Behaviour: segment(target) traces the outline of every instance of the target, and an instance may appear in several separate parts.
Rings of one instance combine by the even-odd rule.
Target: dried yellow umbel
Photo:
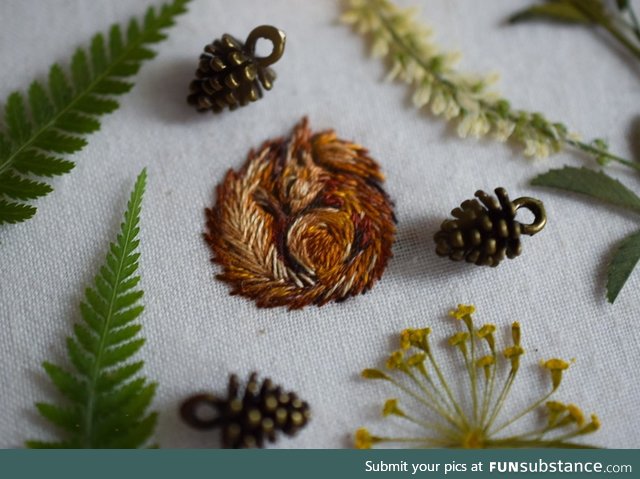
[[[339,301],[367,291],[382,274],[390,257],[395,233],[395,220],[391,202],[381,187],[383,176],[378,165],[363,147],[340,139],[331,131],[312,134],[305,117],[294,129],[290,137],[265,142],[258,151],[251,151],[243,168],[238,172],[230,170],[218,188],[215,207],[206,211],[208,231],[205,236],[214,253],[214,261],[222,265],[223,271],[218,277],[233,286],[232,292],[254,299],[259,307],[287,306],[293,310],[311,304],[322,305],[332,300]]]
[[[583,448],[592,447],[571,440],[594,432],[600,428],[600,420],[593,414],[588,421],[580,408],[573,404],[566,404],[550,399],[561,384],[563,373],[571,366],[567,361],[555,358],[541,362],[541,367],[549,372],[551,388],[511,417],[503,418],[501,413],[508,398],[520,366],[520,360],[525,351],[521,345],[521,326],[515,321],[511,327],[512,344],[500,351],[496,348],[495,325],[489,323],[477,328],[473,322],[474,306],[460,304],[457,309],[450,312],[450,316],[464,324],[464,329],[449,337],[448,345],[458,351],[464,363],[470,398],[458,397],[450,386],[466,378],[446,378],[436,359],[429,341],[431,328],[407,329],[400,333],[400,349],[392,353],[386,362],[387,372],[377,369],[365,369],[362,373],[363,378],[388,381],[406,395],[408,400],[425,408],[414,415],[402,408],[398,399],[390,399],[385,402],[382,413],[384,417],[394,416],[424,429],[424,434],[417,437],[384,437],[371,434],[365,427],[355,432],[354,445],[358,448],[370,448],[379,443],[397,443],[408,446],[424,447],[477,448],[529,448],[533,447],[568,448]],[[546,424],[524,432],[507,434],[513,425],[543,407],[547,416]],[[500,363],[506,363],[509,372],[504,376]]]

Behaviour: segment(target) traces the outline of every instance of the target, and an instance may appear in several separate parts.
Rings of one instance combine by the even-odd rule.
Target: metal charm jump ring
[[[531,236],[541,231],[545,226],[547,221],[545,208],[541,201],[530,197],[522,197],[514,200],[512,202],[516,210],[523,208],[528,209],[534,216],[534,221],[530,224],[521,224],[521,230],[522,234],[529,235]]]
[[[284,52],[286,37],[283,31],[269,25],[261,25],[252,30],[246,40],[245,44],[248,50],[253,54],[255,53],[255,48],[258,40],[262,38],[268,40],[272,43],[273,47],[271,54],[266,57],[256,57],[256,60],[259,65],[264,68],[274,63],[280,59]]]
[[[180,415],[185,422],[193,428],[202,430],[216,428],[219,424],[219,417],[214,417],[210,419],[203,419],[197,415],[197,411],[200,406],[208,406],[216,410],[219,401],[216,397],[209,394],[199,394],[191,397],[183,403],[180,409]]]

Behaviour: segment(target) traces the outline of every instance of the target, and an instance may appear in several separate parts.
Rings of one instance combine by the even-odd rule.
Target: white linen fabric
[[[506,341],[511,321],[521,321],[526,354],[507,409],[514,413],[549,386],[537,363],[550,357],[575,358],[556,397],[600,415],[602,430],[586,439],[603,447],[640,448],[640,338],[637,327],[640,273],[634,272],[614,306],[604,300],[606,269],[613,247],[639,227],[635,215],[578,197],[528,185],[532,177],[553,167],[585,165],[585,159],[568,151],[543,161],[525,160],[520,151],[490,140],[460,140],[452,127],[411,105],[408,87],[383,81],[386,71],[381,61],[370,58],[363,38],[339,22],[340,5],[337,1],[243,0],[233,2],[194,0],[158,50],[158,57],[144,65],[118,111],[103,118],[100,131],[90,136],[87,148],[70,158],[78,164],[70,174],[50,181],[56,191],[37,202],[37,216],[24,224],[0,227],[0,379],[1,383],[0,448],[22,447],[24,439],[53,437],[49,424],[39,418],[32,403],[58,397],[40,365],[45,359],[67,364],[64,340],[80,317],[79,302],[104,259],[108,243],[115,238],[136,175],[146,166],[150,175],[141,218],[140,270],[146,309],[141,319],[147,342],[139,355],[146,362],[144,374],[160,384],[152,407],[160,413],[156,439],[162,447],[218,447],[217,432],[203,433],[186,428],[176,413],[182,398],[201,390],[223,393],[230,371],[246,377],[253,369],[296,392],[312,405],[313,420],[296,438],[279,441],[273,448],[349,448],[353,431],[363,425],[380,434],[401,436],[405,429],[399,421],[379,418],[382,401],[399,395],[389,384],[359,379],[361,369],[380,365],[397,343],[395,335],[405,327],[432,326],[439,354],[448,359],[442,340],[459,327],[445,313],[458,303],[475,303],[479,322],[495,322]],[[203,240],[204,208],[212,205],[214,189],[228,169],[241,167],[250,148],[288,132],[306,114],[314,130],[334,128],[340,136],[366,146],[387,175],[385,187],[397,206],[398,230],[393,259],[380,282],[368,293],[345,302],[291,312],[283,308],[259,309],[247,298],[228,296],[229,286],[213,278],[218,271]],[[439,44],[464,53],[461,70],[502,73],[498,90],[517,108],[539,111],[589,138],[604,136],[621,156],[638,155],[640,84],[639,64],[605,37],[585,28],[536,23],[507,27],[503,19],[531,0],[412,0],[399,5],[421,4],[421,19],[433,26]],[[88,45],[92,34],[141,14],[150,1],[4,0],[0,3],[0,99],[27,87],[33,79],[44,79],[52,62],[67,65],[75,47]],[[549,224],[537,237],[525,238],[523,255],[494,269],[454,263],[436,256],[432,236],[451,209],[480,189],[490,191],[503,185],[513,198],[532,195],[545,201]],[[273,89],[254,105],[219,115],[199,115],[185,103],[186,92],[203,45],[227,32],[241,39],[259,24],[273,24],[288,33],[285,55],[273,68],[279,73]],[[612,166],[606,170],[637,192],[640,182],[632,172]],[[443,368],[450,377],[464,379],[457,363],[446,360]]]

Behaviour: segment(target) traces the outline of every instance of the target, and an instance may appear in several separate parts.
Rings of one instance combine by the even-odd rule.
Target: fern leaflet
[[[80,151],[86,144],[85,136],[99,129],[98,117],[116,110],[119,106],[113,97],[124,94],[132,88],[133,84],[122,79],[135,75],[144,61],[154,57],[156,53],[146,47],[167,37],[162,32],[173,24],[174,18],[185,11],[186,0],[174,0],[169,4],[163,5],[158,13],[150,6],[142,22],[132,18],[124,35],[118,25],[112,25],[107,39],[100,32],[94,36],[88,49],[78,48],[72,58],[69,77],[57,63],[50,68],[46,87],[36,80],[29,87],[26,100],[20,92],[11,93],[6,102],[4,131],[0,130],[0,224],[22,222],[32,217],[37,210],[29,201],[51,193],[52,186],[34,177],[50,177],[67,173],[73,168],[74,163],[60,156]]]
[[[67,338],[67,351],[75,373],[49,362],[42,363],[45,371],[53,383],[67,400],[65,406],[37,402],[36,407],[42,416],[65,432],[63,440],[57,442],[27,441],[26,446],[34,448],[134,448],[144,445],[155,429],[157,413],[146,413],[154,395],[156,386],[137,374],[143,366],[143,361],[127,361],[144,345],[144,339],[137,337],[142,326],[135,321],[144,309],[138,302],[144,293],[136,288],[140,279],[136,274],[139,256],[137,250],[141,204],[146,182],[146,171],[142,170],[129,201],[120,232],[115,242],[111,244],[104,263],[96,277],[94,287],[86,289],[85,300],[80,304],[83,322],[74,325],[74,335]]]

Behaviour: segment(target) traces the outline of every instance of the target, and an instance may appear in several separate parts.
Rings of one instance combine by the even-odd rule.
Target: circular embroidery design
[[[266,141],[258,151],[251,151],[245,164],[239,172],[230,170],[217,190],[215,207],[206,210],[207,230],[205,237],[214,254],[213,261],[221,265],[223,272],[217,277],[233,286],[231,293],[253,298],[260,307],[287,306],[293,310],[310,304],[323,305],[330,301],[340,301],[367,291],[381,276],[391,255],[395,232],[395,220],[392,203],[381,187],[384,178],[377,163],[369,157],[366,149],[356,144],[339,139],[333,131],[311,134],[306,117],[294,129],[290,137]]]

